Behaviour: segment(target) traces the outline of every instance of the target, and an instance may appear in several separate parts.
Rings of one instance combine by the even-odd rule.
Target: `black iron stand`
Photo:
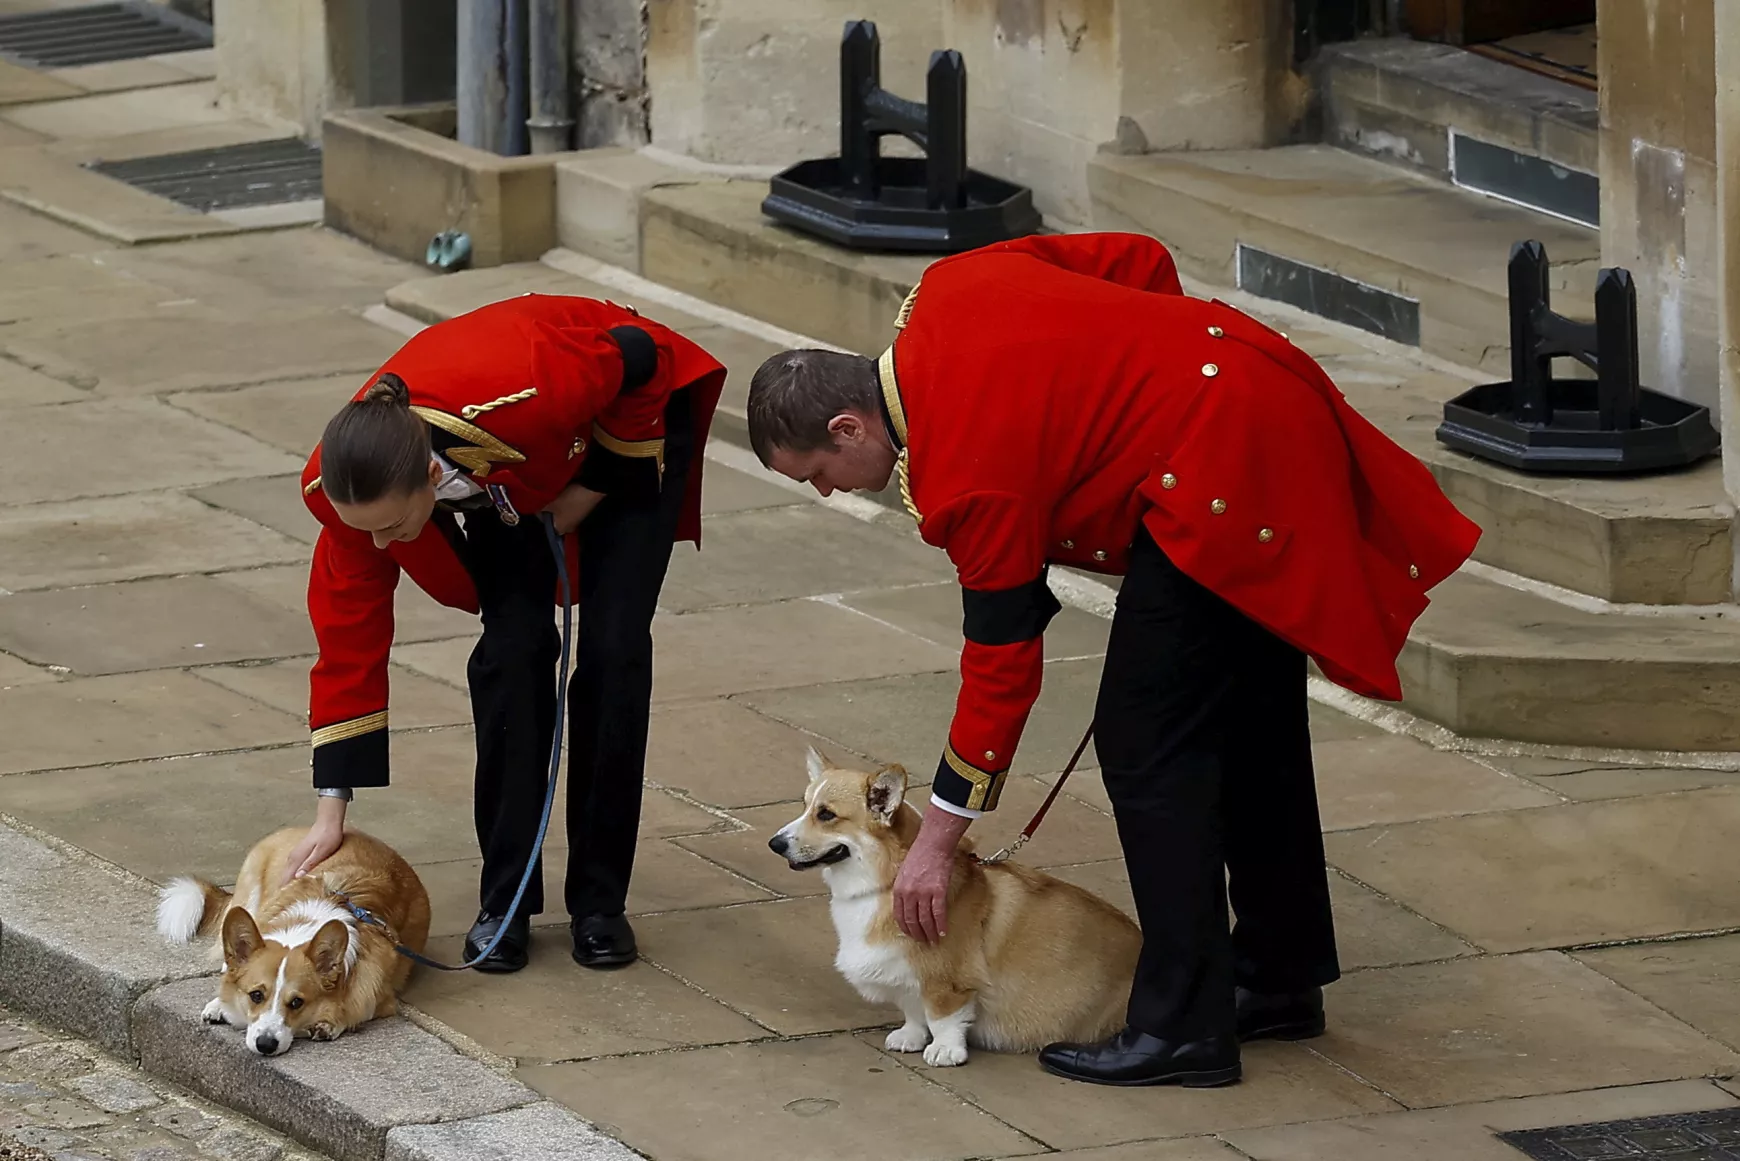
[[[1436,438],[1452,448],[1523,471],[1574,474],[1640,473],[1683,467],[1712,454],[1720,444],[1707,408],[1639,385],[1636,291],[1629,272],[1616,267],[1600,270],[1595,296],[1596,318],[1593,323],[1576,322],[1550,310],[1549,263],[1542,243],[1530,240],[1513,246],[1509,270],[1512,379],[1476,386],[1446,404]],[[1597,380],[1555,378],[1550,361],[1555,357],[1572,357],[1597,373]]]
[[[933,52],[927,76],[927,104],[902,99],[880,87],[880,41],[873,21],[850,21],[846,26],[841,49],[841,147],[839,157],[801,161],[775,177],[761,209],[777,221],[851,249],[953,253],[1036,232],[1041,225],[1028,188],[975,172],[966,164],[966,71],[961,55],[953,49]],[[882,136],[901,134],[924,150],[925,158],[884,158],[879,151]]]

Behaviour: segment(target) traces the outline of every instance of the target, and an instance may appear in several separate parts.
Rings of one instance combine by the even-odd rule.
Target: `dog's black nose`
[[[257,1052],[262,1055],[271,1055],[275,1053],[278,1046],[278,1041],[276,1037],[269,1034],[262,1034],[256,1038],[255,1044]]]
[[[768,845],[771,851],[783,857],[786,853],[786,837],[782,834],[776,833],[769,841]]]

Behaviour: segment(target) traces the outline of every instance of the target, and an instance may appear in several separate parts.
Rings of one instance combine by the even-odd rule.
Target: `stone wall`
[[[1629,268],[1636,283],[1639,308],[1641,374],[1645,385],[1711,405],[1718,404],[1717,340],[1721,271],[1716,215],[1715,0],[1601,0],[1598,71],[1601,79],[1601,173],[1602,264]],[[1577,304],[1587,313],[1593,304]]]
[[[292,124],[307,136],[317,137],[327,102],[327,26],[324,0],[213,0],[217,85],[221,103],[239,112]]]

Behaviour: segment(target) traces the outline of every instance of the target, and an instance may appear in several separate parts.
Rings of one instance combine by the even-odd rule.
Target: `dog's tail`
[[[175,877],[161,889],[157,913],[157,930],[164,939],[175,944],[187,944],[197,936],[215,935],[219,921],[232,897],[230,893],[204,880],[192,877]]]

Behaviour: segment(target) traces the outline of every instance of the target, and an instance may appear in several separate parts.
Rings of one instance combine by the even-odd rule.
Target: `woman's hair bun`
[[[398,376],[389,373],[383,375],[369,387],[361,399],[362,403],[371,403],[382,402],[399,406],[409,406],[410,397],[407,385]]]

